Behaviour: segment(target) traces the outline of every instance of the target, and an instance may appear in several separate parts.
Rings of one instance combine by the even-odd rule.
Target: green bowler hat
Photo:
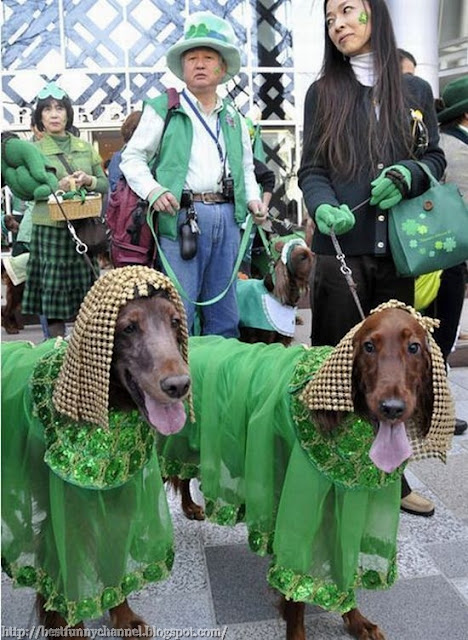
[[[221,55],[227,66],[227,71],[222,80],[223,83],[231,79],[239,72],[241,64],[240,53],[236,43],[235,33],[231,25],[225,20],[208,11],[192,13],[187,20],[185,25],[183,38],[178,42],[170,47],[166,54],[167,66],[179,79],[183,80],[182,55],[192,49],[204,47],[214,49]]]
[[[443,90],[442,94],[442,98],[444,105],[444,109],[437,114],[438,121],[442,124],[450,121],[462,115],[463,113],[468,112],[468,74],[447,84]]]

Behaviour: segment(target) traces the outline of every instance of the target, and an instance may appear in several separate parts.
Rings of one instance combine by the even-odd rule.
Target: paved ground
[[[414,488],[435,501],[436,513],[430,520],[402,514],[399,535],[399,580],[390,591],[359,593],[359,601],[363,612],[385,630],[387,640],[468,640],[468,436],[455,437],[446,466],[438,462],[426,461],[410,464],[409,480]],[[176,561],[171,577],[164,583],[149,586],[131,599],[131,603],[156,629],[156,638],[211,637],[197,633],[199,629],[220,629],[228,640],[285,640],[285,627],[275,607],[278,598],[266,587],[265,575],[268,562],[248,551],[245,528],[241,525],[231,529],[210,524],[189,522],[181,514],[178,501],[169,493],[176,535]],[[35,620],[33,609],[34,595],[31,590],[13,588],[9,579],[2,576],[2,635],[12,638],[14,631],[10,627],[30,629]],[[460,342],[451,359],[453,365],[449,377],[459,417],[468,419],[468,346]],[[349,637],[344,630],[340,616],[310,608],[306,617],[308,638],[315,640],[344,640]],[[17,336],[7,336],[2,328],[2,338],[40,340],[40,328],[32,326]],[[299,328],[297,337],[300,342],[306,342],[309,331],[310,315],[308,310],[302,310],[305,324]],[[109,627],[108,618],[87,623],[87,627],[103,633],[103,626]],[[468,311],[464,310],[462,329],[468,332]]]

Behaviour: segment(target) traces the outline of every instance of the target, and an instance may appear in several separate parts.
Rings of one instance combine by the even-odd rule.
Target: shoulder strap
[[[154,178],[156,178],[156,172],[161,148],[164,135],[166,131],[175,109],[179,107],[180,103],[180,99],[179,94],[175,88],[171,87],[172,88],[165,89],[168,97],[168,110],[165,118],[162,132],[161,137],[158,148],[155,155],[152,160],[152,173]]]
[[[74,173],[75,169],[73,169],[67,160],[64,153],[62,152],[58,154],[56,154],[56,155],[65,168],[69,175],[71,175]]]

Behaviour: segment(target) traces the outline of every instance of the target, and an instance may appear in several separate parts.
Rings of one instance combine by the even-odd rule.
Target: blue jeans
[[[164,237],[160,237],[160,245],[179,282],[190,300],[182,298],[186,309],[189,332],[193,334],[195,306],[191,301],[206,301],[215,297],[225,289],[230,280],[238,253],[240,241],[240,230],[234,219],[234,205],[230,203],[216,204],[205,204],[197,202],[194,204],[201,233],[198,237],[198,248],[196,256],[190,260],[183,260],[180,255],[179,240],[174,241]],[[210,305],[198,307],[201,318],[201,335],[220,335],[226,337],[237,337],[239,319],[236,295],[236,286],[235,281],[220,301]],[[178,215],[178,226],[185,220],[186,210],[182,209]]]

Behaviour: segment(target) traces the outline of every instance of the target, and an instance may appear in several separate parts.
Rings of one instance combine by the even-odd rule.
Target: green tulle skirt
[[[61,451],[52,456],[48,467],[43,459],[60,441],[56,436],[63,426],[55,415],[54,424],[45,425],[38,418],[38,412],[42,416],[46,406],[51,416],[50,393],[57,371],[51,366],[48,384],[42,371],[41,386],[31,387],[31,374],[49,360],[59,365],[66,345],[52,340],[35,347],[27,342],[4,343],[2,348],[2,560],[5,571],[13,578],[15,585],[31,587],[46,597],[46,609],[58,611],[72,625],[83,619],[99,617],[105,610],[117,605],[128,595],[148,582],[160,580],[168,576],[173,562],[173,537],[171,521],[154,445],[143,460],[138,451],[128,456],[126,471],[117,482],[124,458],[106,469],[113,472],[109,489],[84,488],[63,479],[56,470],[81,449],[90,464],[85,469],[94,473],[93,457],[100,464],[106,456],[106,444],[98,432],[82,446],[73,440],[73,433],[78,439],[84,435],[75,425],[67,424],[69,440],[63,440]],[[125,423],[118,432],[120,446],[129,442],[129,424]],[[117,415],[111,423],[118,424]],[[140,456],[134,465],[135,455]],[[86,483],[81,477],[77,482]]]
[[[297,395],[328,354],[330,348],[306,349],[302,347],[285,348],[281,345],[248,345],[216,337],[190,338],[190,366],[197,424],[188,424],[181,433],[157,441],[163,475],[200,478],[208,517],[219,524],[230,525],[243,521],[247,524],[250,548],[257,554],[273,556],[267,581],[290,599],[312,603],[343,613],[355,606],[354,590],[359,587],[374,589],[391,586],[396,577],[396,539],[399,516],[401,468],[389,475],[377,470],[368,457],[374,433],[371,425],[352,414],[332,438],[323,436],[315,429]]]

